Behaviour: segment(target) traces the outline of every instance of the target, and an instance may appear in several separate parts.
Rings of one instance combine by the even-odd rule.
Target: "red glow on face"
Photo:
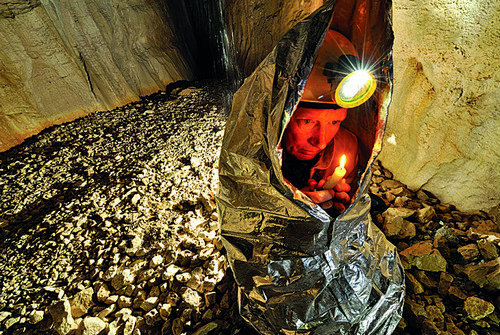
[[[285,135],[285,147],[288,152],[300,160],[308,160],[312,159],[322,151],[332,140],[338,131],[341,123],[346,117],[347,113],[347,109],[343,108],[335,110],[331,109],[298,108],[294,113],[287,127]]]

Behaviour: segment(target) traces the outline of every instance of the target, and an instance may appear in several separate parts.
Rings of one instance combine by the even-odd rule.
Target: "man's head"
[[[291,154],[300,160],[310,160],[317,156],[332,140],[339,130],[340,124],[346,117],[347,113],[347,108],[331,109],[323,109],[307,108],[299,106],[293,114],[291,119],[286,129],[284,137],[284,146],[287,152]]]

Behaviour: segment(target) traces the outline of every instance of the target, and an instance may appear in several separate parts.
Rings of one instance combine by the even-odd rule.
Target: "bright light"
[[[341,107],[348,108],[357,107],[369,99],[375,91],[376,87],[376,81],[373,75],[368,70],[358,70],[349,74],[340,82],[335,91],[334,101]]]
[[[346,161],[346,156],[347,155],[343,154],[340,159],[340,167],[343,168],[344,168]]]
[[[370,74],[366,71],[362,70],[354,71],[350,76],[348,76],[341,89],[340,93],[343,100],[352,100],[360,91],[369,82],[371,78]]]

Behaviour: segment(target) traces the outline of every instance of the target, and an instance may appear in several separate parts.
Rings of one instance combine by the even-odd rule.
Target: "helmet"
[[[307,81],[304,90],[301,100],[305,102],[317,103],[336,104],[345,108],[352,108],[360,105],[370,98],[376,88],[376,82],[372,73],[366,70],[362,69],[362,65],[356,50],[351,42],[343,35],[331,29],[329,29],[322,45],[319,50],[318,56]]]

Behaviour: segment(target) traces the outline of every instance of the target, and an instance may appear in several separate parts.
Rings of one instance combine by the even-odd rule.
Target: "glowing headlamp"
[[[335,90],[332,94],[335,101],[340,107],[349,108],[356,107],[362,104],[372,96],[376,88],[376,81],[373,75],[369,71],[363,70],[358,70],[349,74],[344,78],[341,81],[337,86]]]

